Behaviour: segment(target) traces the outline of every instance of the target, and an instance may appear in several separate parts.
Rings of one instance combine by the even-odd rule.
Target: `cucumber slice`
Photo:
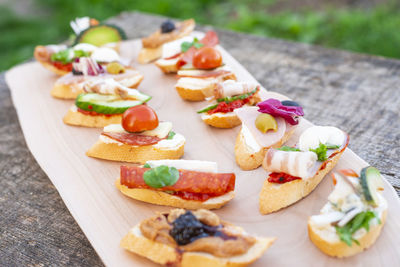
[[[113,95],[102,95],[94,93],[89,93],[87,94],[82,94],[78,96],[75,103],[78,108],[88,111],[92,111],[103,114],[120,114],[129,108],[133,106],[139,105],[145,102],[141,100],[122,100],[119,96]]]
[[[145,102],[149,101],[152,97],[148,95],[142,93],[135,89],[130,89],[128,93],[128,96],[137,100],[139,100]]]
[[[364,196],[368,203],[374,206],[376,206],[379,204],[379,200],[377,191],[383,189],[384,185],[383,186],[383,181],[380,173],[379,170],[374,167],[370,166],[366,167],[361,170],[360,180],[361,178],[361,184]]]

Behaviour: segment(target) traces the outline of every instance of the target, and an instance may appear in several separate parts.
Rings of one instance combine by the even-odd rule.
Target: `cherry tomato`
[[[146,105],[139,105],[130,108],[123,113],[122,120],[122,125],[125,130],[129,132],[142,132],[142,131],[155,129],[159,124],[157,115],[154,110]]]
[[[222,57],[219,51],[216,49],[212,47],[202,47],[194,54],[193,61],[193,66],[198,69],[210,69],[215,68],[221,66],[222,62]]]

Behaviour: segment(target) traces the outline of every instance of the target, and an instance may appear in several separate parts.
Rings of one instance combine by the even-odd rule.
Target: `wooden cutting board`
[[[150,216],[156,211],[166,211],[170,208],[143,203],[127,198],[114,187],[114,181],[118,176],[121,163],[99,160],[87,157],[84,152],[98,139],[101,129],[66,126],[61,119],[74,102],[55,99],[50,96],[50,91],[57,77],[42,67],[39,63],[34,62],[17,66],[7,72],[6,78],[27,144],[39,164],[56,187],[68,208],[105,264],[109,266],[154,266],[152,262],[119,248],[120,239],[137,223]],[[165,75],[153,64],[144,65],[134,64],[145,77],[138,90],[154,97],[149,103],[157,112],[160,119],[173,122],[174,130],[186,136],[185,154],[184,159],[208,160],[218,162],[220,172],[235,172],[237,177],[236,186],[236,197],[227,205],[216,212],[222,219],[243,227],[250,233],[265,236],[273,236],[279,238],[258,262],[253,266],[338,266],[400,266],[400,239],[397,235],[400,231],[400,201],[392,186],[385,180],[384,196],[389,204],[388,218],[381,235],[374,246],[369,250],[354,257],[346,259],[337,259],[328,257],[317,249],[308,238],[307,229],[307,220],[310,215],[317,214],[326,201],[327,196],[333,189],[331,178],[327,176],[317,188],[306,198],[284,210],[268,215],[261,216],[258,211],[258,195],[266,175],[262,168],[252,171],[241,171],[237,166],[234,159],[234,147],[235,139],[240,127],[232,129],[215,129],[204,124],[196,111],[207,104],[186,102],[180,98],[174,88],[177,78],[173,75]],[[357,171],[368,164],[347,148],[335,169],[351,168]],[[233,58],[221,48],[225,62],[231,67],[240,80],[254,81],[253,77]],[[121,47],[122,56],[135,59],[141,46],[139,39],[123,43]],[[288,143],[294,144],[303,130],[312,124],[304,119]]]

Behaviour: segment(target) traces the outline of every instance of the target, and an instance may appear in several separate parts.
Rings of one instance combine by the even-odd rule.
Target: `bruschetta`
[[[259,94],[260,86],[256,84],[247,82],[237,82],[233,80],[228,80],[218,84],[212,93],[212,97],[216,102],[198,111],[201,115],[201,119],[208,125],[219,128],[230,128],[235,127],[241,124],[240,120],[234,112],[235,109],[245,106],[253,106],[262,100],[261,99]]]
[[[145,103],[151,99],[151,97],[138,91],[138,90],[129,88],[122,85],[113,79],[106,79],[90,80],[83,83],[83,87],[84,93],[80,94],[75,101],[75,105],[70,108],[64,117],[63,122],[69,125],[89,127],[97,127],[102,128],[110,124],[120,124],[122,119],[122,115],[128,108]]]
[[[296,102],[288,100],[280,100],[276,98],[269,98],[253,106],[246,106],[233,110],[242,123],[242,127],[236,139],[235,148],[235,157],[237,165],[244,170],[251,170],[260,167],[263,160],[267,149],[280,147],[291,137],[301,118],[304,114],[302,107]],[[271,94],[273,97],[277,93],[264,92],[264,95],[268,96]]]
[[[112,124],[105,127],[98,140],[86,153],[88,156],[107,160],[129,162],[144,164],[147,160],[170,159],[178,159],[183,156],[184,150],[185,140],[184,136],[173,131],[171,122],[159,122],[157,115],[151,108],[145,105],[139,105],[130,108],[123,113],[121,124]]]
[[[162,48],[163,44],[182,38],[191,34],[195,27],[195,22],[192,18],[184,21],[176,23],[170,20],[167,20],[163,22],[158,30],[149,36],[142,39],[142,48],[139,53],[138,58],[138,62],[142,64],[146,64],[158,59],[162,56]]]
[[[321,251],[330,256],[342,258],[355,255],[372,246],[379,236],[386,220],[388,207],[387,202],[380,192],[384,187],[381,175],[376,168],[370,166],[362,169],[360,175],[352,170],[342,170],[332,175],[335,186],[334,190],[328,197],[328,202],[321,210],[319,215],[311,216],[308,221],[308,233],[311,240]]]
[[[235,173],[218,173],[217,164],[214,162],[194,160],[152,160],[147,162],[142,166],[121,166],[120,178],[116,182],[116,187],[124,194],[134,199],[154,204],[189,209],[217,209],[228,203],[234,197],[235,177]]]
[[[109,48],[101,48],[99,54],[92,53],[90,57],[84,57],[76,58],[72,64],[72,71],[58,79],[55,83],[51,91],[51,95],[56,98],[67,99],[75,99],[79,94],[83,93],[83,86],[86,81],[97,81],[111,78],[115,80],[125,87],[135,88],[140,84],[143,79],[143,75],[142,75],[132,67],[123,63],[118,54],[113,50]]]
[[[235,267],[242,266],[246,266],[252,263],[262,256],[266,250],[270,247],[276,238],[267,238],[249,235],[241,228],[223,221],[215,214],[207,210],[187,211],[183,209],[173,209],[166,213],[159,213],[152,217],[143,221],[130,230],[128,234],[121,240],[120,246],[129,251],[162,265],[187,267],[206,266]]]
[[[222,58],[220,53],[214,48],[219,42],[217,34],[213,31],[208,31],[205,35],[201,33],[193,33],[192,35],[164,44],[162,50],[162,57],[154,63],[165,73],[177,73],[178,70],[183,69],[200,69],[202,68],[197,68],[192,64],[195,54],[200,50],[205,50],[207,54],[215,56],[211,61],[202,61],[202,63],[206,63],[208,67],[208,70],[222,66]],[[209,67],[210,63],[211,63],[213,67]],[[202,55],[206,54],[203,51]]]
[[[269,148],[266,153],[263,162],[263,167],[269,174],[262,187],[259,199],[259,206],[261,214],[266,214],[277,211],[298,201],[311,193],[336,164],[348,145],[349,141],[349,136],[344,132],[336,127],[326,126],[312,126],[304,131],[299,138],[297,147],[291,147]]]

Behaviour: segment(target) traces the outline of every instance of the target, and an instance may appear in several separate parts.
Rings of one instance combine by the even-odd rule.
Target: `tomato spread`
[[[61,70],[68,72],[71,72],[72,70],[72,63],[63,64],[63,63],[56,61],[51,61],[51,64],[58,69]]]

